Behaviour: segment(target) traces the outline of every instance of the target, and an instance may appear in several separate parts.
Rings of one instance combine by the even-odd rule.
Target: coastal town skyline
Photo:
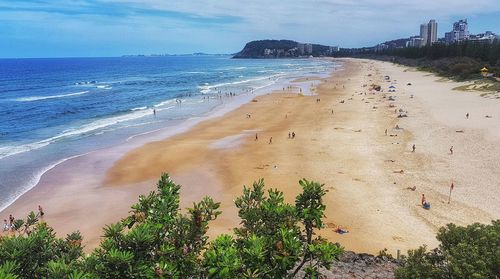
[[[0,58],[33,57],[67,57],[116,56],[134,54],[179,54],[199,52],[214,53],[236,53],[249,41],[263,39],[285,39],[351,48],[373,46],[385,41],[417,35],[419,24],[434,19],[439,24],[437,38],[444,37],[455,22],[467,17],[471,34],[489,31],[499,34],[500,7],[493,0],[469,1],[442,1],[438,3],[422,1],[417,4],[400,3],[396,1],[365,1],[350,3],[335,0],[306,3],[292,1],[279,5],[280,9],[268,9],[262,1],[255,1],[242,7],[230,2],[223,1],[215,4],[208,1],[184,1],[180,3],[167,3],[163,1],[94,1],[85,0],[76,2],[58,1],[20,1],[0,3],[0,26],[4,32],[0,42]]]

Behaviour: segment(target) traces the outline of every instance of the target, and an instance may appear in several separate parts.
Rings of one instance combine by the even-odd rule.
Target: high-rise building
[[[438,23],[434,20],[430,20],[428,23],[424,23],[420,25],[420,36],[421,40],[415,40],[409,44],[412,44],[416,46],[417,46],[417,44],[420,46],[432,45],[432,44],[437,42],[438,41],[437,34]]]
[[[424,23],[420,25],[420,38],[422,39],[420,43],[424,46],[427,44],[428,34],[428,25]]]
[[[428,33],[426,45],[431,45],[436,42],[437,42],[437,31],[438,25],[436,21],[434,20],[430,20],[428,24]]]
[[[461,41],[469,39],[469,35],[467,19],[463,19],[458,21],[453,24],[453,30],[445,33],[445,38],[447,43],[452,43]]]

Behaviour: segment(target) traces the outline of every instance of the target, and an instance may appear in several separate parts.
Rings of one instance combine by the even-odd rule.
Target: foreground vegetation
[[[101,244],[88,257],[83,254],[82,237],[77,231],[62,239],[56,237],[54,231],[46,223],[38,221],[34,213],[30,213],[26,220],[15,220],[15,235],[0,239],[0,278],[70,278],[74,279],[93,278],[278,278],[295,277],[301,269],[306,278],[318,278],[320,268],[329,268],[333,262],[342,252],[342,248],[316,235],[316,231],[322,227],[325,208],[323,197],[326,193],[322,185],[305,179],[299,182],[303,192],[296,197],[295,204],[286,203],[282,192],[272,189],[265,192],[263,180],[255,182],[251,188],[244,187],[243,195],[235,200],[242,226],[234,229],[234,235],[221,235],[209,243],[206,235],[209,222],[216,219],[220,213],[218,204],[208,197],[197,203],[184,214],[179,211],[179,187],[164,173],[157,184],[157,190],[139,198],[139,202],[132,206],[131,215],[117,223],[105,227]]]
[[[344,249],[316,235],[317,230],[322,228],[325,208],[323,197],[326,193],[322,184],[301,179],[302,193],[297,196],[294,204],[285,203],[283,192],[271,189],[266,192],[263,180],[256,181],[250,188],[244,187],[243,194],[235,200],[241,222],[232,235],[222,234],[209,243],[206,235],[209,223],[220,215],[219,204],[207,196],[183,213],[179,209],[180,187],[165,174],[158,181],[157,190],[145,196],[140,196],[137,204],[133,205],[129,216],[119,222],[104,227],[102,244],[88,255],[84,255],[81,234],[76,232],[59,239],[46,223],[38,220],[34,213],[30,213],[25,220],[15,220],[12,235],[0,239],[0,278],[10,279],[23,278],[83,279],[106,278],[295,278],[299,276],[306,278],[321,278],[320,270],[329,269],[342,253]],[[441,243],[438,248],[428,251],[425,246],[408,251],[395,275],[399,279],[416,278],[497,278],[500,274],[500,219],[490,225],[474,224],[463,228],[452,224],[440,229],[437,238]],[[382,254],[390,257],[385,249]]]
[[[445,227],[440,228],[437,238],[441,243],[438,248],[429,251],[423,246],[415,250],[408,251],[408,257],[404,259],[403,267],[396,271],[396,278],[402,279],[411,278],[447,278],[451,279],[456,278],[500,278],[500,220],[495,220],[491,225],[473,224],[466,227],[462,227],[450,224]]]

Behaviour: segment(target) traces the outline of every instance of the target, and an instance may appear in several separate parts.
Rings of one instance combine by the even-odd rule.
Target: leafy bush
[[[82,238],[80,233],[76,232],[69,235],[64,239],[57,238],[52,228],[43,222],[39,222],[32,211],[28,216],[26,220],[17,220],[14,222],[16,230],[15,235],[0,239],[0,275],[2,274],[8,278],[7,274],[13,278],[45,278],[46,273],[51,275],[57,262],[60,266],[64,265],[68,268],[74,268],[76,261],[83,255],[81,243]]]
[[[33,213],[25,220],[19,220],[16,229],[16,235],[0,239],[0,278],[75,278],[83,279],[106,278],[280,278],[293,277],[303,268],[307,278],[318,278],[320,268],[330,268],[332,263],[342,252],[341,248],[316,235],[317,230],[322,228],[325,208],[322,198],[326,194],[323,185],[305,179],[300,181],[303,191],[296,199],[295,204],[285,203],[283,192],[271,189],[265,193],[263,180],[254,183],[252,188],[244,187],[243,194],[235,200],[242,226],[234,229],[234,235],[220,235],[210,243],[206,234],[209,222],[218,218],[220,205],[207,196],[187,210],[187,214],[181,213],[179,208],[180,186],[174,183],[167,174],[163,174],[158,182],[156,191],[140,196],[137,204],[133,205],[129,216],[119,222],[105,227],[101,244],[88,256],[83,256],[81,243],[82,239],[79,233],[70,234],[64,239],[56,238],[53,230],[44,223],[38,223]]]
[[[452,223],[440,229],[437,238],[441,243],[438,248],[431,251],[427,251],[425,245],[415,250],[408,251],[408,257],[405,258],[404,266],[396,271],[396,278],[493,278],[497,278],[500,274],[500,220],[496,220],[490,225],[485,225],[477,223],[464,227],[457,226]]]

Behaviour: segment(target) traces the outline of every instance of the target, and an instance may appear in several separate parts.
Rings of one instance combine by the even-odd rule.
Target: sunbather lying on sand
[[[350,231],[340,228],[341,227],[336,227],[338,228],[334,231],[337,233],[342,234],[348,233]]]

